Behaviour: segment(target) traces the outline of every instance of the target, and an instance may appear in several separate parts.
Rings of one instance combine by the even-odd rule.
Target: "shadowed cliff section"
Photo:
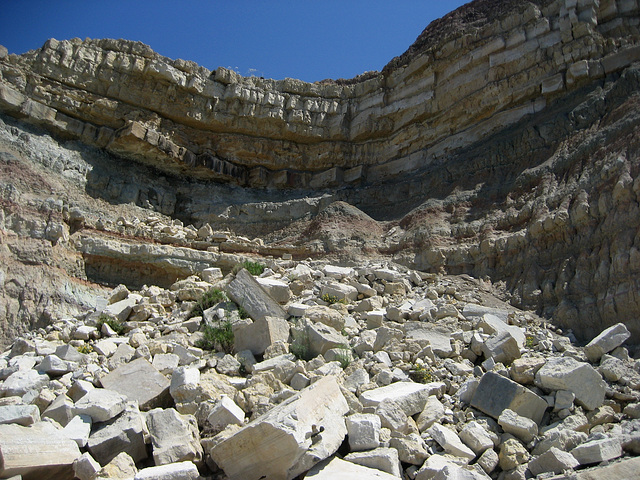
[[[404,54],[391,60],[382,72],[368,72],[354,79],[306,83],[293,79],[275,80],[241,76],[223,68],[212,71],[187,61],[159,56],[144,44],[122,40],[51,40],[40,49],[18,56],[0,52],[0,110],[4,116],[1,146],[58,183],[49,189],[26,183],[15,192],[6,173],[3,178],[3,231],[65,251],[78,260],[68,277],[114,284],[123,274],[131,285],[172,281],[207,264],[233,263],[228,254],[333,256],[348,264],[364,256],[381,257],[424,271],[471,275],[490,281],[515,305],[536,310],[585,339],[618,321],[626,321],[635,339],[640,339],[638,289],[640,278],[638,115],[640,43],[640,11],[636,0],[564,0],[516,1],[477,0],[430,24]],[[29,309],[13,286],[10,319],[17,319]],[[128,253],[151,241],[188,250],[149,248],[141,258],[131,258]],[[19,264],[25,260],[14,249],[4,253]],[[36,326],[45,307],[37,307],[30,320]],[[231,232],[224,241],[213,240],[219,232]],[[81,222],[71,213],[75,207],[83,211]],[[215,235],[197,234],[208,226]],[[6,285],[25,285],[6,277]]]

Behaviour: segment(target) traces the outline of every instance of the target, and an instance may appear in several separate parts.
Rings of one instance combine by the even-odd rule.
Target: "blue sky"
[[[232,68],[244,75],[255,75],[278,79],[290,77],[312,82],[328,78],[351,78],[368,70],[380,70],[395,56],[402,54],[430,22],[461,6],[466,1],[406,0],[191,0],[174,1],[162,0],[83,0],[4,0],[0,16],[0,43],[12,53],[19,53],[38,48],[49,38],[123,38],[142,41],[162,55],[194,61],[212,70],[219,66]]]

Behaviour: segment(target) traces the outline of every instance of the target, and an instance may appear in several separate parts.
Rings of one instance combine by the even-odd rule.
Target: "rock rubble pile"
[[[623,345],[631,335],[622,322],[605,330],[585,346],[579,346],[571,333],[552,327],[536,315],[509,307],[491,295],[490,286],[466,276],[440,276],[372,262],[358,267],[345,267],[314,261],[269,260],[269,266],[250,261],[225,276],[214,266],[165,288],[148,285],[134,293],[120,284],[101,307],[79,318],[61,318],[27,336],[19,338],[0,357],[0,478],[45,479],[230,479],[412,479],[633,478],[640,461],[640,365]]]

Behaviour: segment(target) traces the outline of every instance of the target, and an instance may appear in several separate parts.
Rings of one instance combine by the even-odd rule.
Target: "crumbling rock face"
[[[379,73],[369,73],[348,81],[305,82],[242,77],[222,67],[212,72],[191,62],[164,58],[141,43],[118,40],[50,40],[40,49],[19,56],[0,51],[0,114],[2,269],[0,295],[6,305],[1,337],[45,325],[56,311],[72,315],[95,307],[101,284],[167,285],[205,268],[220,267],[226,272],[246,256],[334,257],[342,262],[359,262],[362,257],[386,257],[411,268],[438,273],[467,274],[492,282],[514,306],[535,310],[586,339],[623,320],[636,340],[640,339],[638,285],[640,279],[638,113],[640,82],[640,10],[637,0],[554,0],[516,1],[476,0],[428,26],[406,53],[394,59]]]

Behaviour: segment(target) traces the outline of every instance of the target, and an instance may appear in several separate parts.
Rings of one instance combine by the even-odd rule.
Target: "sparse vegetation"
[[[313,356],[310,351],[310,343],[308,334],[305,332],[298,336],[289,347],[289,350],[297,359],[307,361],[311,360]]]
[[[346,304],[347,302],[344,298],[340,299],[336,296],[326,293],[322,295],[321,299],[325,302],[331,305],[337,303],[339,303]]]
[[[409,377],[414,381],[418,383],[424,383],[422,384],[430,383],[433,379],[432,373],[430,369],[419,363],[415,363],[409,373]]]
[[[189,313],[188,318],[204,315],[204,311],[216,305],[221,302],[228,300],[226,294],[222,291],[216,288],[212,288],[203,295],[202,297],[191,310]]]
[[[254,262],[247,260],[243,262],[235,265],[233,269],[232,268],[232,273],[235,274],[239,272],[243,268],[247,270],[251,274],[255,276],[261,275],[264,271],[266,267],[262,264],[258,262]]]
[[[102,325],[106,324],[118,335],[122,335],[125,329],[124,325],[121,321],[116,318],[104,313],[99,316],[99,318],[96,327],[99,332],[102,330]]]
[[[525,344],[526,348],[530,349],[534,348],[535,344],[535,337],[532,335],[526,335],[526,337]]]
[[[82,354],[89,354],[93,352],[94,350],[91,344],[84,344],[78,347],[77,346],[77,351]]]
[[[340,364],[344,370],[350,364],[352,360],[352,356],[350,347],[346,345],[338,347],[341,351],[336,355],[336,359]]]
[[[205,324],[203,328],[203,338],[196,343],[197,347],[207,350],[211,350],[222,351],[226,353],[232,353],[234,348],[234,335],[231,321],[225,321],[217,325]]]

